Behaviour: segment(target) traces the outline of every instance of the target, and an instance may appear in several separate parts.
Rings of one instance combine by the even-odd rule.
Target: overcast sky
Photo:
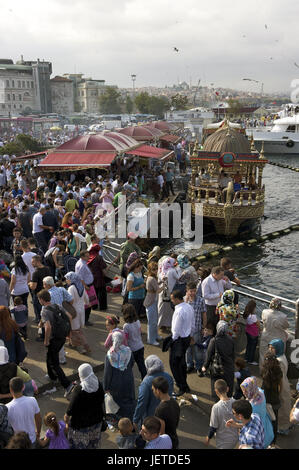
[[[1,13],[0,58],[10,58],[17,61],[22,53],[25,60],[44,59],[53,62],[53,76],[65,73],[80,73],[123,87],[132,87],[131,74],[137,74],[136,86],[166,86],[184,80],[195,85],[200,78],[203,85],[214,83],[215,88],[222,86],[252,91],[260,91],[260,84],[243,81],[242,78],[251,78],[264,83],[264,92],[290,91],[291,80],[299,78],[299,70],[293,62],[299,63],[298,33],[299,0],[262,0],[250,0],[246,1],[224,0],[145,0],[15,0],[11,2],[0,0]],[[174,52],[173,47],[177,47],[180,52]]]

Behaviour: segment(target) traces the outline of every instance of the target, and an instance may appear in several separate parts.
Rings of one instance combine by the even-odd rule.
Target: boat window
[[[290,125],[289,127],[288,125],[287,132],[295,132],[296,126],[294,125]]]

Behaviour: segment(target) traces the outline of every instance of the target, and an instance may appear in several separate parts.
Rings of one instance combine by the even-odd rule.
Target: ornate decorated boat
[[[239,130],[231,127],[229,122],[225,121],[223,125],[208,137],[206,139],[200,151],[198,144],[195,144],[191,158],[192,174],[188,190],[188,200],[192,202],[193,215],[201,210],[198,203],[202,203],[202,213],[205,223],[209,223],[217,234],[233,237],[256,226],[264,214],[265,188],[262,179],[264,167],[267,162],[265,158],[263,148],[259,154],[254,147],[254,142],[250,142]]]

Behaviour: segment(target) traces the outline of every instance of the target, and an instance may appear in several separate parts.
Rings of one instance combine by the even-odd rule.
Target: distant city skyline
[[[53,76],[68,73],[82,73],[87,77],[106,80],[106,84],[114,84],[124,88],[133,87],[131,75],[136,75],[135,88],[150,86],[163,87],[183,81],[195,85],[201,80],[200,85],[227,88],[258,93],[264,83],[264,93],[283,92],[291,94],[291,81],[299,78],[298,28],[299,4],[296,0],[286,0],[283,4],[269,0],[237,3],[232,0],[203,3],[196,0],[174,1],[166,0],[116,0],[108,3],[103,0],[87,0],[83,3],[76,0],[48,0],[44,2],[15,0],[12,4],[1,4],[2,25],[0,34],[2,58],[18,60],[22,54],[25,60],[44,59],[53,63]],[[252,78],[252,82],[244,81],[243,78]]]

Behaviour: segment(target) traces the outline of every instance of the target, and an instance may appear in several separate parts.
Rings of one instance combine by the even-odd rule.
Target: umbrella
[[[54,126],[49,129],[52,131],[58,131],[63,130],[61,128],[57,126]]]

